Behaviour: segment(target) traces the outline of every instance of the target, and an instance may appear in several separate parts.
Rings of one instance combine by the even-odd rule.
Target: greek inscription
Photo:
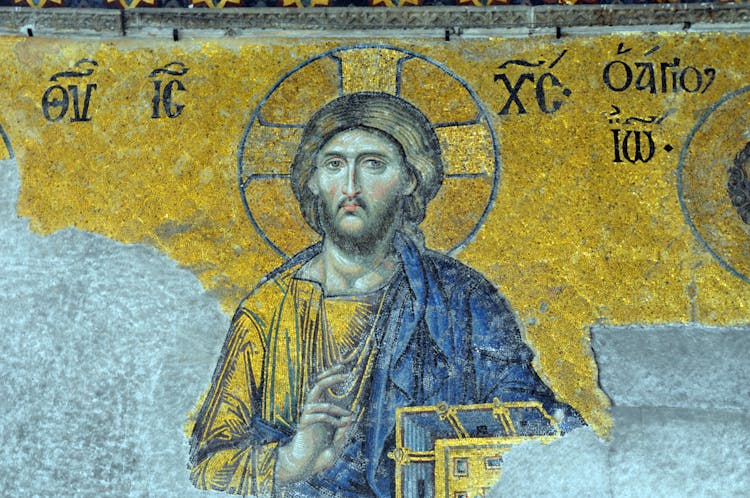
[[[57,83],[47,88],[42,97],[42,111],[46,120],[52,122],[59,122],[68,115],[70,122],[82,122],[91,121],[90,109],[92,96],[97,87],[96,83],[62,85],[58,83],[61,79],[80,78],[91,76],[98,65],[96,61],[88,59],[81,59],[74,65],[74,69],[59,72],[50,77],[49,81]]]
[[[653,158],[656,148],[651,131],[641,130],[625,130],[621,137],[622,129],[612,129],[614,144],[614,157],[613,162],[618,163],[623,162],[623,158],[631,163],[641,162],[645,163],[649,161]],[[644,156],[644,150],[647,151]]]
[[[508,95],[498,115],[508,115],[513,108],[516,114],[527,114],[527,107],[524,103],[524,97],[521,92],[527,82],[533,85],[533,95],[536,105],[540,111],[546,114],[552,114],[559,110],[565,102],[564,98],[569,97],[572,92],[551,71],[562,59],[568,50],[564,50],[553,60],[549,64],[543,59],[533,62],[522,59],[513,59],[506,61],[497,67],[498,71],[494,75],[494,83],[502,82],[505,90]],[[513,79],[507,73],[507,69],[513,66],[528,68],[539,68],[539,72],[544,71],[539,76],[534,70],[522,73]]]
[[[610,129],[612,141],[613,163],[619,163],[628,162],[632,164],[639,163],[647,163],[655,157],[657,146],[653,133],[653,128],[662,124],[665,119],[675,112],[673,108],[659,116],[651,115],[647,117],[631,116],[624,119],[621,118],[621,111],[619,107],[612,105],[613,111],[607,114],[610,125],[618,126]],[[673,148],[669,143],[662,148],[667,152],[671,152]]]
[[[663,93],[705,93],[715,80],[716,68],[708,67],[700,69],[693,66],[683,65],[680,58],[675,57],[671,61],[653,62],[648,61],[632,62],[617,59],[609,62],[604,66],[602,74],[602,81],[609,90],[616,92],[624,92],[631,89],[639,91],[645,91],[652,94]]]
[[[152,108],[151,118],[156,119],[162,118],[162,109],[166,118],[176,118],[181,115],[186,105],[176,102],[174,93],[178,91],[184,92],[188,90],[179,78],[187,73],[189,69],[181,62],[175,61],[169,63],[163,67],[153,70],[149,75],[150,78],[154,78],[153,82],[154,86],[154,92],[151,100]],[[164,83],[163,79],[155,79],[161,74],[172,76],[176,77]]]
[[[42,109],[45,117],[48,121],[55,122],[61,120],[67,112],[69,104],[69,96],[67,90],[63,87],[59,85],[53,85],[45,91],[42,101]],[[55,116],[55,109],[60,109]]]

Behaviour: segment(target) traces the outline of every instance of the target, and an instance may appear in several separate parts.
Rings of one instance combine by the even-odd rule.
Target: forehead
[[[342,131],[336,134],[324,144],[320,151],[320,155],[338,154],[347,155],[351,154],[372,153],[376,153],[385,156],[396,158],[400,158],[401,154],[400,148],[395,141],[383,133],[372,130],[359,128]]]

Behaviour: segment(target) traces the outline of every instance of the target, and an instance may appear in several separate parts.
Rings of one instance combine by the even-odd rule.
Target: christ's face
[[[415,188],[415,181],[407,171],[400,147],[386,135],[366,129],[356,128],[335,134],[321,149],[316,157],[315,171],[307,186],[318,198],[321,225],[326,236],[332,237],[344,247],[351,246],[356,249],[363,250],[383,236],[393,225],[401,214],[403,201]]]

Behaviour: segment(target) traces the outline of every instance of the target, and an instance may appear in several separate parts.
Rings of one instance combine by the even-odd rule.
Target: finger
[[[337,364],[326,370],[318,374],[317,379],[316,377],[316,382],[321,380],[326,377],[343,372],[344,370],[344,364]]]
[[[323,413],[337,417],[348,417],[352,416],[352,412],[335,404],[327,403],[306,403],[303,408],[303,414]]]
[[[308,393],[308,401],[316,402],[321,400],[326,390],[331,387],[346,382],[349,378],[349,374],[334,374],[318,381]]]
[[[352,425],[349,423],[344,426],[337,428],[334,434],[332,439],[332,443],[334,447],[338,452],[344,448],[348,439],[348,435]]]
[[[314,387],[321,386],[321,388],[328,388],[341,383],[345,382],[349,379],[350,375],[347,373],[339,373],[324,378],[317,381]]]
[[[298,429],[303,429],[315,424],[324,424],[334,428],[343,427],[350,423],[350,419],[336,417],[323,413],[313,413],[311,414],[304,414],[300,419]]]

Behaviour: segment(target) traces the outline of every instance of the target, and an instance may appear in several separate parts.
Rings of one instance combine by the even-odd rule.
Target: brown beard
[[[343,233],[336,226],[333,214],[324,204],[321,198],[316,198],[319,225],[325,237],[329,237],[336,246],[348,253],[356,255],[369,255],[378,247],[378,243],[390,230],[395,224],[400,224],[399,216],[403,213],[403,201],[399,201],[397,206],[384,212],[375,220],[369,220],[370,224],[357,234]],[[353,200],[366,212],[368,208],[366,203],[357,198]]]

